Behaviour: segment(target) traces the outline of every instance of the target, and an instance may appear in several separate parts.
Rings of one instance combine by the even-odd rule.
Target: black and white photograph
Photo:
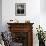
[[[15,15],[18,16],[26,16],[26,3],[16,3],[15,6]]]

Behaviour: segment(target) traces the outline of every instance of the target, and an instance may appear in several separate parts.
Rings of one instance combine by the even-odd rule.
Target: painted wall
[[[45,32],[46,30],[46,20],[45,22],[46,18],[46,0],[40,0],[40,23],[44,30]]]
[[[45,14],[46,12],[46,0],[40,0],[40,8],[41,12]]]
[[[23,0],[22,1],[20,0],[14,1],[16,0],[3,0],[2,3],[2,23],[4,27],[5,25],[4,30],[5,28],[4,32],[6,29],[5,27],[7,26],[5,26],[7,22],[11,19],[16,19],[20,21],[18,22],[24,22],[26,20],[30,20],[30,22],[37,23],[39,23],[40,19],[39,14],[40,16],[40,0],[39,1],[37,0],[33,1],[35,0],[27,0],[23,1]],[[21,3],[19,2],[24,3],[26,3],[26,16],[15,16],[15,3]],[[22,20],[22,18],[23,18],[23,19]],[[38,21],[37,22],[37,20],[38,20]]]
[[[38,46],[38,40],[36,36],[36,26],[37,28],[40,23],[41,25],[42,26],[44,30],[46,30],[45,26],[46,28],[46,22],[43,20],[46,20],[46,15],[45,15],[41,12],[42,10],[40,9],[44,6],[41,6],[42,4],[40,0],[23,0],[25,1],[21,0],[2,0],[2,23],[3,29],[1,30],[6,31],[8,30],[8,27],[7,22],[12,19],[16,20],[14,19],[16,19],[20,22],[25,22],[25,20],[30,20],[31,23],[34,23],[33,28],[33,37],[34,35],[33,40],[33,44],[34,46]],[[26,16],[15,16],[15,3],[26,3]]]
[[[0,31],[3,31],[1,30],[2,28],[2,0],[0,0]]]

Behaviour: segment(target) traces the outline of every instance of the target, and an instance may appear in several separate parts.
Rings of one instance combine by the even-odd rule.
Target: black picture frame
[[[26,3],[16,3],[15,6],[15,16],[26,16]]]

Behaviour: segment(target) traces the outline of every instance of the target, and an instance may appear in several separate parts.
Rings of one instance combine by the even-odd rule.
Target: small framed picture
[[[26,16],[26,3],[16,3],[15,6],[15,15],[18,16]]]

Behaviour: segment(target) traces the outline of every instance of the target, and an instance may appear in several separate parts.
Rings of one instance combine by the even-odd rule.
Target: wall
[[[41,6],[42,4],[40,0],[23,0],[25,1],[21,0],[2,0],[2,23],[3,29],[1,30],[6,31],[8,30],[8,27],[7,22],[12,19],[16,19],[20,21],[18,22],[25,22],[25,20],[30,20],[31,23],[34,23],[33,28],[33,44],[34,46],[38,46],[38,40],[36,36],[36,26],[37,28],[40,23],[44,30],[46,29],[45,26],[46,28],[46,22],[43,20],[46,20],[46,16],[41,12],[43,10],[41,8],[44,6]],[[15,3],[26,3],[26,16],[15,16]],[[41,4],[40,5],[40,3],[41,3]]]
[[[12,0],[3,0],[2,3],[2,22],[4,27],[8,21],[11,19],[16,19],[20,21],[18,22],[23,22],[27,19],[28,19],[32,22],[36,23],[40,23],[39,22],[40,17],[39,19],[40,12],[40,0],[39,1],[37,0],[33,1],[35,0],[24,0],[26,1],[21,0],[23,1],[19,0],[21,1],[17,0],[18,1]],[[26,4],[26,16],[15,16],[15,3],[17,2],[25,2]],[[3,28],[7,29],[5,27]],[[22,18],[23,18],[23,19],[22,20]],[[38,20],[38,21],[37,22],[37,20]]]
[[[0,0],[0,31],[3,31],[1,30],[2,24],[2,0]]]
[[[40,8],[41,12],[45,14],[46,12],[46,0],[40,0]]]
[[[46,18],[46,0],[40,0],[40,23],[43,28],[44,31],[46,31],[46,20],[45,22]]]

